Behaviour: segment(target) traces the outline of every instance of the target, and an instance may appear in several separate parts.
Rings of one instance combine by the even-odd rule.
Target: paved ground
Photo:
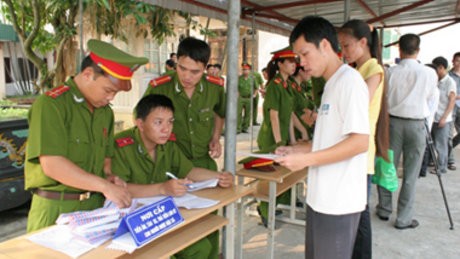
[[[395,215],[391,216],[390,221],[384,222],[379,220],[375,215],[375,208],[377,196],[374,187],[371,199],[371,204],[373,236],[373,252],[374,258],[460,258],[460,233],[460,187],[460,170],[450,171],[442,177],[455,227],[459,230],[449,230],[449,223],[443,201],[437,177],[430,174],[425,178],[419,178],[417,185],[417,193],[415,207],[415,217],[420,223],[419,228],[408,230],[398,230],[393,227]],[[275,250],[275,258],[304,258],[304,227],[277,222],[275,234],[276,245]],[[244,222],[244,230],[243,234],[244,242],[244,258],[258,259],[266,258],[267,233],[265,228],[260,225],[258,217],[246,215]],[[0,213],[0,242],[25,233],[27,210],[27,205],[19,208]],[[249,134],[238,134],[238,150],[249,150]],[[460,150],[456,149],[456,156],[460,168]],[[254,210],[254,203],[248,210]]]
[[[389,221],[381,221],[375,214],[375,207],[377,203],[377,197],[376,188],[373,186],[370,206],[373,237],[373,258],[460,258],[460,206],[460,170],[450,171],[446,174],[442,175],[442,179],[454,224],[455,230],[451,230],[440,187],[437,176],[429,173],[427,177],[418,179],[415,207],[415,218],[421,223],[417,229],[399,230],[394,229],[395,211],[391,216]],[[301,226],[295,226],[287,223],[277,222],[275,234],[276,245],[275,250],[275,258],[304,258],[305,227]],[[258,259],[266,258],[267,233],[265,228],[259,223],[259,218],[255,216],[247,216],[244,225],[244,258]],[[238,150],[248,148],[249,134],[239,134],[238,139]],[[460,150],[456,149],[456,157],[460,168]],[[398,190],[394,196],[394,204],[396,204]],[[248,210],[254,210],[254,205]]]

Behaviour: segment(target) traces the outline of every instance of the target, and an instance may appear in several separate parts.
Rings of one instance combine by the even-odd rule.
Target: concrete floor
[[[451,230],[438,179],[436,175],[428,174],[426,178],[418,178],[415,204],[414,209],[415,213],[414,218],[418,220],[421,225],[415,229],[399,230],[393,228],[396,210],[396,201],[399,190],[393,195],[394,211],[389,221],[381,221],[375,214],[375,207],[377,203],[377,195],[375,186],[373,186],[370,205],[372,230],[373,258],[460,258],[460,230]],[[277,221],[275,235],[276,244],[275,251],[275,258],[304,258],[305,227],[293,225]],[[244,242],[244,258],[258,259],[266,258],[267,230],[261,225],[258,217],[246,215],[243,234]],[[441,179],[443,183],[455,228],[460,229],[460,169],[443,175]],[[237,150],[249,150],[249,134],[238,134],[238,141]],[[460,149],[455,149],[457,165],[460,168]],[[247,210],[255,210],[254,205]],[[259,127],[255,127],[256,132]]]

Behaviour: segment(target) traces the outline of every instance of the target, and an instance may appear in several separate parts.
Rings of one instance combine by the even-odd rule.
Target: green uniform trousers
[[[205,257],[194,257],[197,258],[201,258],[218,259],[219,257],[219,231],[215,231],[206,237],[206,238],[209,242],[211,249],[210,250],[209,256]],[[206,157],[198,158],[189,158],[192,162],[195,167],[199,167],[204,168],[211,170],[218,171],[216,161],[208,155],[204,156]],[[216,210],[213,214],[217,214]]]
[[[253,115],[252,113],[253,117],[252,117],[253,119],[253,125],[257,124],[258,110],[259,94],[257,94],[256,97],[253,98]]]
[[[239,97],[238,100],[238,114],[237,123],[238,121],[237,128],[237,132],[246,131],[247,131],[248,128],[250,123],[251,113],[250,106],[251,98],[249,97],[250,98]],[[244,111],[244,116],[243,113],[243,109]]]
[[[288,189],[288,190],[281,194],[276,198],[276,200],[275,209],[277,204],[283,204],[288,205],[290,204],[291,194],[291,189]],[[259,205],[261,216],[266,219],[268,219],[268,202],[263,202],[262,200]]]
[[[27,228],[27,232],[30,232],[44,228],[55,224],[56,219],[63,213],[68,213],[78,211],[87,210],[91,210],[96,209],[102,207],[105,200],[105,197],[101,194],[97,193],[92,195],[89,199],[83,201],[75,200],[54,200],[41,197],[35,194],[33,196],[31,205],[28,216]]]
[[[189,259],[204,258],[208,258],[212,249],[211,243],[210,242],[208,236],[196,242],[173,256],[172,258],[179,259]]]

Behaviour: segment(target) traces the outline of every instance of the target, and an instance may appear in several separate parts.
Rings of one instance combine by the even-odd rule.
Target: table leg
[[[242,235],[243,229],[243,220],[244,204],[245,198],[243,197],[237,201],[236,206],[237,219],[236,226],[235,248],[236,249],[235,253],[236,257],[234,258],[243,258],[243,239]],[[238,181],[239,185],[243,185],[243,177],[238,177]],[[228,258],[233,258],[231,257],[225,257]]]
[[[225,216],[229,219],[229,223],[224,227],[225,236],[224,237],[225,247],[224,245],[225,251],[224,249],[225,258],[235,258],[235,206],[233,202],[225,207]]]
[[[267,239],[268,241],[268,258],[273,259],[274,257],[274,247],[275,243],[274,241],[275,219],[276,197],[276,182],[274,181],[270,181],[269,186],[269,200],[268,221],[268,230],[269,230]]]
[[[296,207],[297,193],[297,184],[294,184],[291,189],[291,196],[289,212],[289,218],[292,220],[296,219],[296,214],[295,216],[296,211]]]

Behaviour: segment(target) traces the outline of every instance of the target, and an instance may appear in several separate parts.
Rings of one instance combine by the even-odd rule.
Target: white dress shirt
[[[437,98],[436,93],[438,79],[436,73],[433,69],[421,64],[416,59],[404,59],[396,66],[392,67],[387,70],[388,72],[386,77],[388,86],[388,96],[389,114],[394,116],[411,119],[422,119],[427,118],[430,114],[429,103],[433,101],[433,99]]]

